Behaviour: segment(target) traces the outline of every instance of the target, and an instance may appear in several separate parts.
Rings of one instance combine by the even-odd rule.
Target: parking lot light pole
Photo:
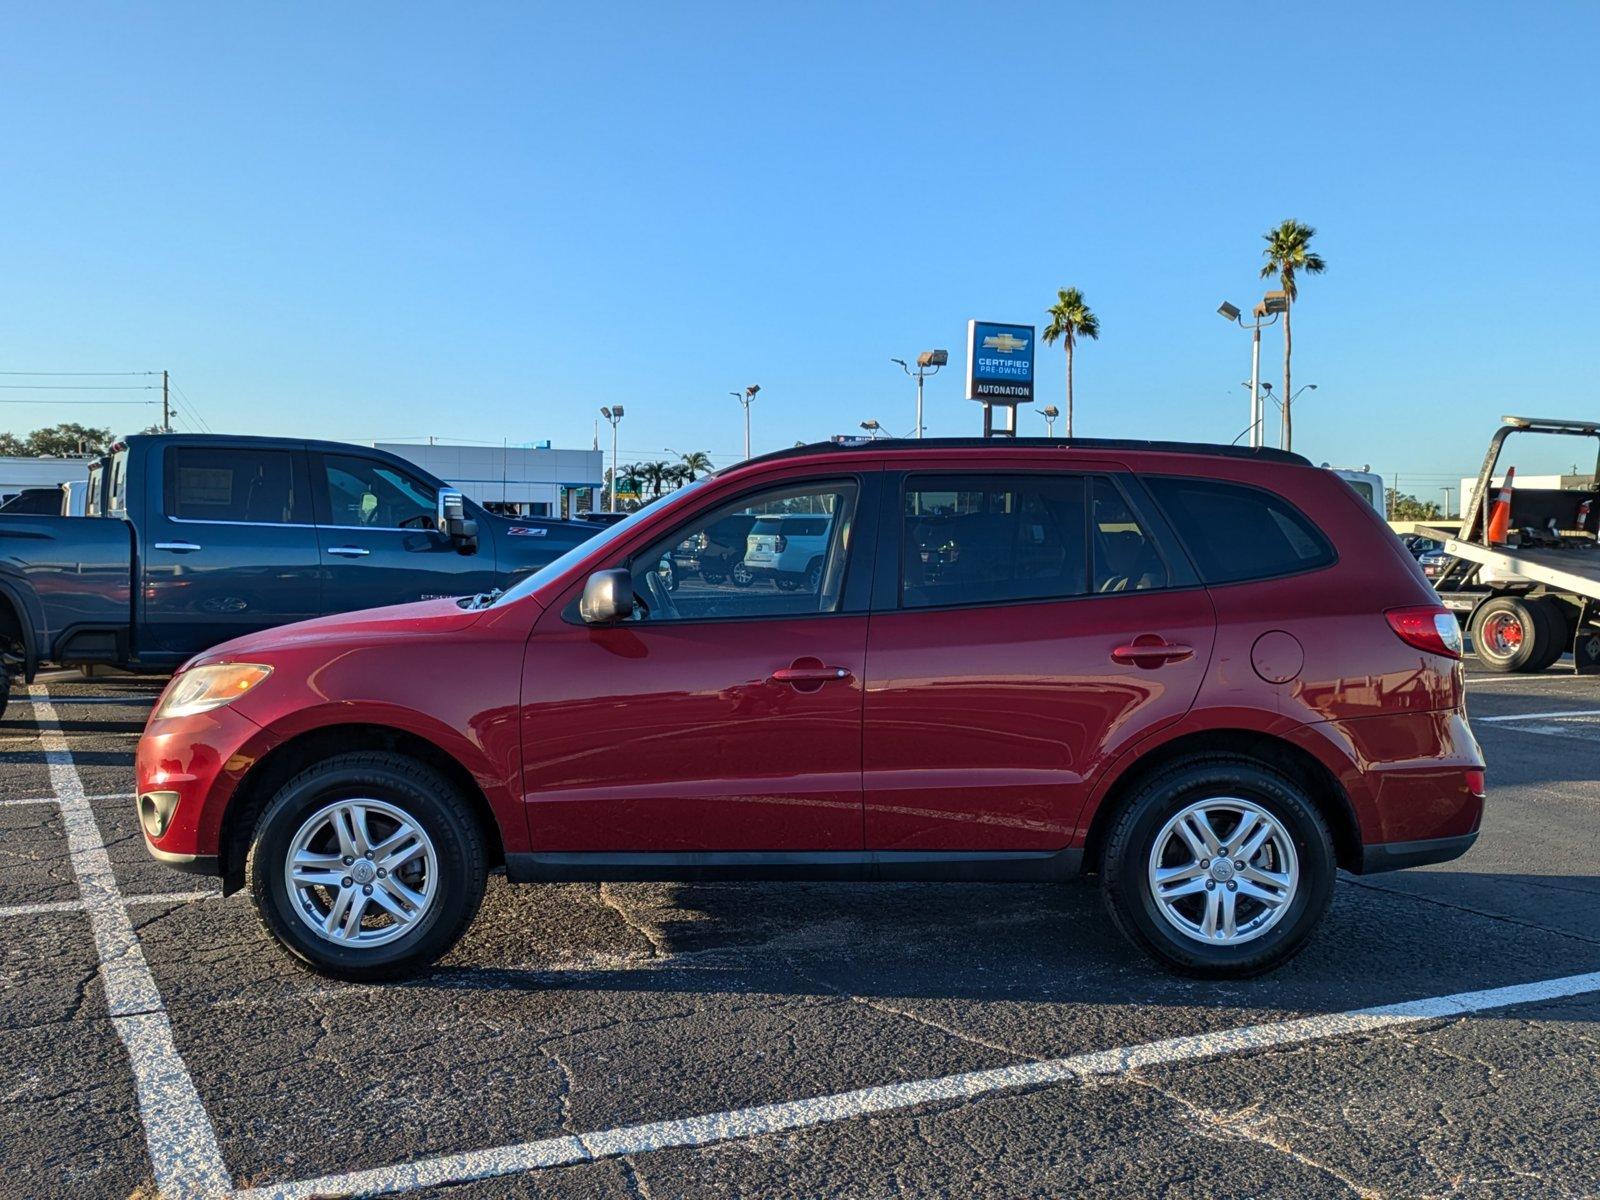
[[[729,393],[743,405],[744,411],[744,457],[747,461],[751,456],[750,405],[757,393],[761,390],[759,385],[751,384],[742,391],[733,391]]]
[[[1252,332],[1250,427],[1250,447],[1261,447],[1263,418],[1260,379],[1260,362],[1261,330],[1263,326],[1273,324],[1287,306],[1281,293],[1268,293],[1253,311],[1253,323],[1245,324],[1240,309],[1225,300],[1216,311],[1226,319]],[[1262,320],[1270,314],[1271,320]]]
[[[1054,405],[1049,405],[1044,408],[1039,410],[1035,410],[1038,414],[1045,417],[1047,424],[1047,437],[1052,438],[1054,437],[1053,429],[1055,421],[1059,415],[1059,409]]]
[[[891,358],[891,362],[900,365],[907,375],[915,379],[917,388],[915,437],[921,439],[924,435],[924,380],[927,375],[936,374],[940,368],[948,364],[948,350],[937,349],[921,352],[918,356],[915,372],[906,361],[898,358]]]
[[[609,512],[618,513],[618,495],[619,485],[618,472],[617,427],[624,414],[624,407],[620,405],[600,408],[601,415],[610,423],[612,430],[612,463]]]
[[[881,428],[880,422],[876,419],[868,419],[859,423],[860,427],[867,432],[869,439],[875,440]]]

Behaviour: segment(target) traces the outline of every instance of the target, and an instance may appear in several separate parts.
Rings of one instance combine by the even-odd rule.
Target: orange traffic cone
[[[1505,543],[1510,521],[1512,496],[1515,468],[1510,466],[1500,491],[1491,508],[1487,533],[1487,542],[1491,545],[1501,545]]]

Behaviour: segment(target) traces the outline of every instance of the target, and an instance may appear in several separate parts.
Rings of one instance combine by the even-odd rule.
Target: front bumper
[[[220,869],[222,819],[229,801],[247,771],[271,745],[266,733],[231,705],[193,716],[150,721],[140,741],[135,757],[135,807],[147,850],[157,860],[182,871],[216,874]]]

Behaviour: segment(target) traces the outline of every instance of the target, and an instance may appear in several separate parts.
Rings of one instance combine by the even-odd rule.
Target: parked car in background
[[[932,440],[804,447],[754,459],[696,483],[576,547],[498,596],[435,600],[316,620],[246,636],[196,656],[172,681],[151,715],[136,756],[137,812],[150,853],[174,866],[222,875],[227,892],[249,886],[265,927],[291,954],[326,975],[368,980],[413,970],[443,955],[474,918],[491,868],[515,881],[721,878],[1052,880],[1097,873],[1114,921],[1132,941],[1172,968],[1207,976],[1248,976],[1282,963],[1305,945],[1330,904],[1336,868],[1365,873],[1455,858],[1474,842],[1483,808],[1484,762],[1465,717],[1460,631],[1378,514],[1333,475],[1283,451],[1136,442]],[[682,545],[720,545],[727,529],[797,512],[814,514],[821,566],[792,589],[738,586],[730,576],[669,590],[660,568]]]
[[[831,528],[831,516],[824,514],[780,514],[758,517],[748,535],[744,564],[757,578],[768,577],[779,589],[792,591],[802,586],[814,591],[818,588]]]
[[[59,515],[62,509],[63,489],[59,486],[26,488],[0,504],[0,515],[10,516],[27,515]]]
[[[694,533],[673,547],[667,558],[671,568],[667,578],[674,590],[683,578],[698,575],[706,584],[717,585],[727,582],[745,588],[755,581],[755,574],[745,562],[749,534],[758,518],[750,513],[730,513]]]
[[[104,489],[89,505],[98,517],[30,515],[0,519],[0,713],[12,676],[31,679],[41,663],[104,664],[134,670],[167,671],[201,650],[246,633],[333,612],[503,589],[600,530],[591,523],[494,516],[415,466],[375,448],[303,440],[203,435],[140,435],[127,438],[89,472],[90,485]]]

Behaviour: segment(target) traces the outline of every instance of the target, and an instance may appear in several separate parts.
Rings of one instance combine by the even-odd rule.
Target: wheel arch
[[[320,726],[299,733],[274,746],[257,761],[233,794],[224,813],[219,840],[219,869],[227,895],[244,887],[244,867],[255,819],[272,795],[286,782],[312,762],[336,753],[377,750],[403,755],[429,765],[455,784],[467,801],[468,807],[482,834],[491,868],[505,864],[503,836],[489,799],[469,769],[433,741],[412,731],[369,722]]]
[[[1106,836],[1137,787],[1155,773],[1194,756],[1222,754],[1265,765],[1287,776],[1304,789],[1328,824],[1339,866],[1348,870],[1360,869],[1362,842],[1356,811],[1347,792],[1334,773],[1309,750],[1275,734],[1240,728],[1215,728],[1183,734],[1138,756],[1109,784],[1093,814],[1085,841],[1084,870],[1098,872]]]
[[[13,639],[22,647],[25,680],[31,682],[36,672],[39,656],[35,624],[30,610],[23,596],[11,581],[0,577],[0,640]]]

